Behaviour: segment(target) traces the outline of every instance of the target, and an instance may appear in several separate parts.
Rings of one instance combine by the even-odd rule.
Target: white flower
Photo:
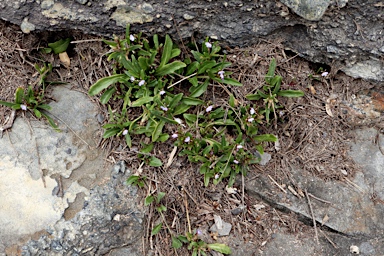
[[[224,79],[224,73],[226,73],[222,70],[218,72],[218,74],[223,81]]]
[[[135,39],[135,38],[131,33],[130,37],[130,41],[132,41],[132,43]]]
[[[252,122],[254,121],[254,117],[253,119],[252,117],[247,120],[247,121],[251,123]]]
[[[131,82],[135,81],[135,78],[132,76],[131,75],[130,80]]]
[[[189,143],[191,138],[189,136],[185,138],[184,142]]]
[[[141,80],[138,85],[141,86],[145,84],[145,80]]]
[[[163,111],[167,111],[169,109],[167,107],[161,106],[160,107]]]
[[[179,118],[174,118],[175,121],[183,127],[185,127],[185,125],[184,125],[182,120]]]
[[[322,73],[321,76],[324,77],[328,76],[329,72],[326,72],[326,71]]]
[[[212,44],[208,42],[205,42],[205,46],[208,48],[212,48]]]
[[[219,174],[215,174],[215,179],[217,179],[221,176]]]
[[[175,139],[178,138],[178,134],[176,133],[172,134],[171,137]]]
[[[237,145],[237,147],[235,148],[240,149],[244,147],[241,145]]]
[[[238,164],[239,162],[237,160],[233,160],[233,163]]]
[[[163,95],[166,93],[163,89],[161,92],[160,90],[160,93],[158,94]]]
[[[212,111],[213,107],[213,105],[211,105],[207,107],[206,110],[207,113],[211,111]]]
[[[125,129],[122,134],[123,135],[124,135],[128,134],[128,130],[126,129]]]
[[[250,114],[253,115],[255,114],[255,109],[253,108],[250,109]]]
[[[25,111],[27,110],[27,106],[23,104],[22,105],[21,103],[20,108]]]

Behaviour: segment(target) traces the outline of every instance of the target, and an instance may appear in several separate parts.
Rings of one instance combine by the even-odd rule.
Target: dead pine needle
[[[285,193],[287,193],[287,191],[279,184],[269,175],[268,174],[269,179],[281,190]]]
[[[315,219],[312,207],[308,193],[306,189],[305,188],[305,192],[304,190],[307,199],[311,215],[312,221],[313,219],[313,224],[315,232],[315,236],[317,244],[319,244],[318,232],[317,231],[316,219]]]

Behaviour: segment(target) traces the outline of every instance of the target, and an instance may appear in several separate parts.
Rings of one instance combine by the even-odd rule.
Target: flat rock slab
[[[351,145],[350,155],[362,168],[352,179],[347,176],[344,182],[334,181],[326,182],[299,169],[291,170],[292,178],[296,183],[292,185],[290,180],[283,180],[284,191],[280,189],[267,177],[263,177],[246,182],[246,190],[252,195],[261,198],[277,208],[287,211],[291,211],[300,215],[306,222],[311,223],[312,219],[309,207],[308,201],[306,197],[296,196],[286,188],[291,185],[297,192],[300,189],[308,192],[313,211],[315,218],[319,225],[322,225],[337,233],[356,238],[361,243],[368,243],[373,239],[382,239],[384,235],[384,200],[384,156],[381,149],[384,148],[384,137],[373,128],[369,129],[356,130],[358,140]]]
[[[69,204],[75,201],[78,194],[89,195],[89,184],[96,183],[102,176],[97,173],[104,172],[110,175],[102,169],[104,155],[96,147],[96,137],[100,137],[100,126],[96,119],[97,109],[85,94],[71,90],[67,87],[61,86],[54,89],[53,96],[57,101],[50,104],[52,108],[51,115],[60,127],[61,132],[56,132],[43,121],[35,120],[31,117],[17,117],[11,131],[0,139],[0,174],[2,178],[0,184],[0,254],[8,246],[24,236],[43,230],[61,219]],[[83,175],[78,175],[79,171]],[[78,179],[73,179],[74,175]]]

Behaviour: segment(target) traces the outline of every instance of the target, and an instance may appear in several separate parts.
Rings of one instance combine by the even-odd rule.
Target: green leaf
[[[159,203],[160,203],[160,202],[164,197],[166,194],[165,192],[159,192],[157,196],[156,202]]]
[[[114,87],[112,87],[110,88],[104,92],[102,96],[100,97],[100,101],[102,104],[106,104],[110,99],[115,92],[116,92],[116,88]]]
[[[282,90],[278,92],[277,95],[285,97],[300,97],[304,96],[304,92],[300,90]]]
[[[175,95],[171,101],[169,105],[170,110],[171,109],[175,108],[180,101],[183,97],[183,93],[178,93],[180,94]]]
[[[197,74],[201,74],[205,72],[211,68],[216,65],[216,61],[212,60],[208,61],[206,61],[202,63],[199,67]]]
[[[248,94],[250,95],[246,95],[246,98],[249,100],[260,100],[261,98],[262,97],[258,94]]]
[[[172,247],[176,249],[177,249],[181,248],[183,244],[182,243],[178,238],[172,236]]]
[[[139,63],[141,69],[145,71],[147,71],[148,67],[149,67],[148,64],[148,59],[142,56],[141,55],[138,59],[138,63]]]
[[[50,106],[46,104],[42,104],[37,107],[40,109],[47,110],[47,111],[51,110],[51,106]]]
[[[155,235],[159,233],[162,227],[162,223],[160,223],[154,227],[151,233],[151,235]]]
[[[184,113],[191,107],[183,103],[179,105],[174,109],[173,114],[174,115],[176,116]]]
[[[99,93],[103,90],[107,88],[112,84],[122,81],[127,77],[125,74],[116,74],[111,76],[102,78],[100,79],[94,84],[90,87],[89,92],[88,92],[90,96],[93,96]]]
[[[272,87],[273,85],[274,87],[272,94],[277,94],[280,89],[281,84],[282,80],[282,77],[277,75],[273,77],[271,83]]]
[[[145,153],[149,153],[153,150],[154,146],[154,145],[155,144],[151,143],[145,146],[145,147],[140,150],[140,152]]]
[[[243,86],[242,83],[241,83],[238,81],[234,79],[230,78],[224,78],[224,80],[221,79],[217,77],[214,77],[213,80],[217,81],[217,82],[226,84],[234,86]]]
[[[174,61],[173,63],[167,64],[163,66],[158,66],[160,67],[156,69],[155,74],[157,76],[164,76],[170,74],[171,74],[177,70],[178,70],[185,67],[186,65],[186,64],[180,61]]]
[[[128,147],[131,148],[132,146],[132,142],[131,137],[129,133],[128,132],[125,136],[126,142]]]
[[[151,196],[148,196],[145,198],[144,205],[147,206],[151,204],[155,199],[153,195],[149,195]]]
[[[129,177],[126,181],[127,185],[131,185],[137,183],[139,179],[139,176],[135,175],[133,175]]]
[[[259,142],[266,142],[264,141],[272,142],[276,142],[277,140],[276,136],[275,136],[271,134],[264,134],[262,135],[258,135],[251,137],[255,140]]]
[[[18,104],[22,104],[24,96],[24,89],[22,87],[18,87],[16,90],[15,95],[15,103]]]
[[[169,134],[165,133],[164,133],[160,135],[157,141],[158,142],[164,142],[168,140],[169,138]]]
[[[275,73],[276,65],[276,60],[273,58],[271,61],[271,62],[269,66],[268,72],[265,77],[265,79],[266,83],[271,84],[273,78]]]
[[[190,97],[192,97],[196,98],[202,95],[206,91],[209,84],[209,80],[207,79],[205,82],[198,86],[194,89],[191,92]]]
[[[150,160],[149,165],[154,167],[158,167],[162,166],[162,164],[161,160],[153,156],[152,156]]]
[[[4,105],[4,106],[13,108],[14,109],[20,109],[20,104],[17,104],[12,102],[0,101],[0,105]],[[17,107],[19,108],[16,108]]]
[[[153,37],[154,47],[155,45],[156,51],[159,47],[159,43],[158,36],[156,33]]]
[[[194,72],[199,68],[199,62],[196,61],[192,62],[192,63],[188,65],[185,75],[185,76],[189,76],[190,75]]]
[[[61,53],[66,51],[67,47],[68,47],[71,40],[72,39],[68,38],[66,39],[62,39],[53,43],[49,43],[48,46],[53,49],[54,53],[57,54]]]
[[[156,142],[157,141],[159,137],[162,132],[164,125],[165,125],[165,121],[161,121],[159,122],[158,122],[152,134],[152,142]]]
[[[210,244],[206,245],[209,246],[207,247],[218,252],[225,254],[231,254],[231,250],[230,247],[224,244],[214,243],[215,244]]]
[[[152,97],[147,96],[143,97],[131,103],[131,107],[138,107],[150,102],[153,101],[153,97]]]
[[[171,59],[180,55],[181,51],[180,49],[176,48],[172,49],[172,50],[170,58]]]
[[[33,109],[34,113],[37,118],[41,118],[42,114],[41,113],[38,109]]]
[[[230,96],[229,103],[229,105],[233,108],[237,107],[236,106],[236,100],[234,96],[233,95],[232,93]]]
[[[106,130],[104,134],[103,133],[103,138],[108,138],[113,136],[119,133],[122,130],[119,128],[112,128],[114,129],[110,129]]]
[[[170,59],[171,58],[173,43],[169,35],[166,35],[165,43],[163,49],[161,60],[159,67],[162,67],[166,65]]]
[[[60,132],[60,130],[54,121],[48,114],[41,112],[41,115],[45,117],[48,121],[48,122],[51,126],[52,127],[57,131]]]
[[[190,106],[195,106],[200,105],[204,103],[204,101],[196,98],[190,97],[183,97],[182,103],[183,103]]]
[[[156,208],[158,212],[161,212],[159,213],[164,212],[168,209],[163,205],[160,205],[160,206]]]

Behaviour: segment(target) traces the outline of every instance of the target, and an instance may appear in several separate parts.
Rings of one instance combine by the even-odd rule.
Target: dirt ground
[[[263,175],[269,175],[277,182],[288,175],[290,165],[295,165],[325,180],[342,180],[344,171],[352,175],[357,168],[347,154],[348,147],[347,142],[353,138],[350,132],[354,127],[347,119],[346,110],[340,107],[341,101],[347,101],[362,90],[370,88],[374,85],[358,79],[354,79],[330,67],[307,62],[291,52],[285,50],[279,42],[261,41],[249,48],[235,49],[226,49],[229,60],[234,64],[230,69],[235,73],[231,76],[243,83],[244,87],[228,88],[240,99],[262,87],[272,57],[278,61],[277,73],[282,76],[284,89],[299,89],[305,92],[305,97],[292,99],[282,98],[279,102],[285,107],[280,110],[278,120],[270,126],[260,126],[260,134],[269,133],[278,135],[281,147],[277,151],[274,144],[266,144],[265,151],[272,155],[272,159],[265,166],[257,165],[252,166],[247,177],[253,179]],[[203,177],[198,173],[198,167],[188,163],[185,157],[176,157],[168,169],[142,166],[136,154],[138,138],[131,150],[126,147],[124,141],[119,139],[102,140],[100,146],[109,152],[106,161],[113,163],[122,160],[126,161],[130,169],[148,177],[148,187],[141,190],[142,203],[150,191],[168,191],[165,199],[167,223],[176,234],[184,234],[188,229],[188,219],[193,229],[203,229],[213,224],[213,214],[220,215],[224,221],[231,223],[234,227],[229,238],[218,238],[216,242],[222,242],[234,247],[250,244],[262,249],[273,233],[280,232],[294,233],[298,236],[313,236],[312,228],[298,221],[295,215],[279,212],[264,202],[251,198],[243,190],[241,179],[235,185],[239,192],[232,196],[225,192],[225,183],[204,187]],[[54,69],[48,80],[66,82],[71,84],[73,90],[78,90],[87,94],[89,87],[99,79],[112,73],[112,66],[106,59],[104,54],[110,49],[97,37],[85,35],[76,32],[31,34],[25,36],[18,27],[0,21],[0,100],[12,101],[16,87],[34,85],[38,76],[34,64],[53,63]],[[156,255],[176,255],[171,246],[170,235],[164,230],[156,236],[150,236],[151,229],[158,223],[160,217],[153,207],[149,207],[144,240],[145,255],[152,253]],[[54,41],[70,36],[74,38],[68,50],[71,61],[70,69],[65,68],[54,54],[43,54],[39,49]],[[166,161],[173,147],[171,142],[157,145],[154,152],[158,158]],[[0,105],[0,127],[9,124],[12,111],[8,108]],[[244,196],[247,210],[237,216],[231,213],[239,204]],[[221,87],[214,85],[215,98],[225,95]],[[216,238],[211,234],[206,234],[205,241],[214,242]],[[108,116],[107,107],[98,103],[104,116]],[[322,77],[318,69],[329,72],[328,77]],[[177,251],[179,255],[188,255],[185,248]],[[94,102],[99,102],[97,98],[93,98]],[[18,111],[16,115],[25,115]]]

